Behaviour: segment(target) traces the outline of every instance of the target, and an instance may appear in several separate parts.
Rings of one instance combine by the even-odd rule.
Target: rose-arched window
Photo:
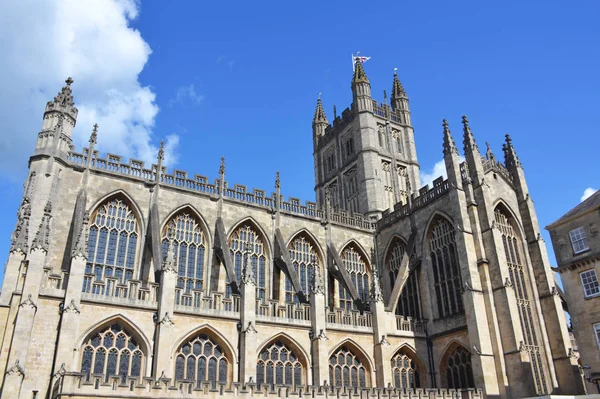
[[[265,252],[265,244],[255,228],[249,223],[244,223],[237,228],[232,234],[230,238],[230,251],[234,265],[234,269],[238,283],[241,282],[242,273],[244,265],[244,260],[247,256],[247,261],[251,263],[257,288],[257,298],[266,299],[267,281],[267,258]],[[231,290],[228,284],[227,289],[227,296],[231,296]]]
[[[175,378],[181,380],[183,379],[198,382],[196,383],[210,382],[214,385],[218,382],[228,382],[230,371],[230,363],[225,354],[222,346],[215,342],[213,338],[203,332],[192,337],[181,345],[176,354]]]
[[[420,300],[419,291],[418,270],[411,272],[400,295],[396,309],[396,314],[400,315],[409,316],[417,319],[421,319]],[[400,269],[401,263],[406,250],[404,242],[399,239],[395,238],[389,250],[386,260],[386,266],[389,271],[391,290],[393,288]]]
[[[394,385],[396,388],[407,389],[421,388],[421,373],[425,371],[419,369],[416,362],[413,359],[407,352],[401,349],[391,360],[391,365],[393,377]]]
[[[127,297],[127,288],[117,286],[135,278],[135,268],[139,234],[139,224],[129,204],[124,199],[117,197],[108,200],[101,204],[92,215],[89,228],[88,257],[86,265],[86,273],[89,277],[84,278],[83,292],[105,295]]]
[[[290,258],[297,274],[304,292],[308,296],[310,292],[310,286],[315,267],[319,267],[319,263],[316,250],[313,244],[305,236],[301,235],[295,238],[289,243],[288,248]],[[285,300],[289,302],[296,301],[297,303],[298,300],[290,279],[285,275],[285,285],[286,295]]]
[[[359,357],[358,357],[351,351],[349,347],[343,346],[330,356],[329,363],[330,382],[332,386],[357,387],[365,387],[369,386],[369,381],[368,370]]]
[[[113,324],[93,334],[85,341],[82,349],[81,372],[89,378],[90,374],[100,374],[106,376],[107,380],[111,376],[121,376],[124,381],[126,377],[138,377],[142,375],[144,362],[144,355],[136,339],[131,335],[127,329],[118,324]]]
[[[341,258],[348,273],[358,292],[359,298],[366,303],[368,299],[369,287],[369,269],[366,260],[360,251],[353,245],[349,245],[342,251]],[[340,307],[350,311],[353,307],[353,301],[349,290],[347,290],[341,283],[339,296],[340,302]]]
[[[162,246],[163,257],[167,257],[167,249],[169,240],[173,241],[174,256],[177,261],[177,280],[176,301],[178,304],[182,303],[181,294],[191,295],[193,290],[202,290],[204,286],[204,274],[206,258],[206,240],[204,232],[197,217],[188,212],[180,212],[168,221],[164,228]]]
[[[455,233],[454,228],[448,220],[441,217],[437,217],[432,224],[429,236],[429,245],[437,304],[438,312],[439,317],[444,317],[465,312],[462,299],[462,282],[455,242]]]
[[[262,349],[257,362],[257,371],[256,373],[257,383],[296,385],[303,385],[305,380],[304,376],[305,372],[304,367],[300,360],[296,351],[282,341],[278,340]]]
[[[464,388],[474,388],[474,382],[471,361],[471,353],[461,346],[457,346],[447,355],[446,360],[445,370],[442,370],[443,376],[446,380],[446,384],[447,388],[453,388],[457,389]]]

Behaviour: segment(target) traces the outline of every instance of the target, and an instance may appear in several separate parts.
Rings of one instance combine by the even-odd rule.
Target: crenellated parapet
[[[439,399],[483,399],[482,389],[413,389],[379,388],[357,388],[326,385],[322,386],[299,386],[272,384],[241,383],[197,382],[186,380],[175,380],[166,377],[158,378],[143,378],[141,382],[138,378],[109,377],[107,381],[104,376],[93,375],[88,379],[82,373],[66,373],[57,375],[51,395],[52,399],[72,397],[84,398],[91,397],[116,398],[131,397],[158,398],[201,398],[214,399],[224,397],[255,398],[337,398],[385,399],[416,398]]]

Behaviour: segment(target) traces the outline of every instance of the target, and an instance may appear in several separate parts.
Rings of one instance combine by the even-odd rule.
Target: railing
[[[300,304],[293,302],[286,302],[283,304],[276,300],[262,301],[264,300],[256,299],[256,310],[257,320],[301,324],[306,325],[310,325],[311,317],[309,304]]]
[[[191,290],[187,294],[183,288],[176,288],[175,293],[175,305],[176,310],[184,312],[191,311],[197,313],[219,314],[226,313],[240,313],[240,295],[232,295],[228,298],[224,293],[212,293],[207,295],[201,290]]]
[[[93,274],[85,274],[84,277],[82,298],[93,300],[99,300],[103,302],[122,302],[128,304],[140,304],[153,306],[157,303],[159,287],[158,283],[149,283],[148,286],[143,286],[141,281],[137,280],[129,280],[121,284],[119,279],[112,277],[108,277],[103,280],[97,280]]]
[[[341,328],[348,327],[357,328],[363,330],[372,330],[372,314],[368,312],[361,313],[353,310],[349,311],[339,308],[337,308],[332,311],[327,311],[327,317],[328,327],[336,327]]]
[[[401,315],[396,315],[396,329],[399,331],[413,332],[416,334],[424,334],[425,332],[426,320],[415,320],[410,317],[406,317]]]

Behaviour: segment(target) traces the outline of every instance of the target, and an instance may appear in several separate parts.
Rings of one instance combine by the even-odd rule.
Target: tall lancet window
[[[391,365],[394,384],[395,388],[404,389],[410,389],[421,388],[421,373],[426,370],[420,370],[413,357],[414,356],[404,349],[400,349],[391,359]]]
[[[421,319],[419,288],[418,270],[414,270],[410,274],[400,295],[396,309],[396,314],[407,316],[417,319]],[[406,250],[406,247],[403,241],[395,237],[389,249],[386,261],[386,266],[389,271],[391,290],[393,290],[400,268],[402,260]]]
[[[294,386],[297,385],[304,385],[304,380],[305,368],[298,355],[298,352],[281,340],[277,340],[263,349],[259,355],[257,363],[257,369],[256,376],[258,384],[282,384]]]
[[[359,297],[363,302],[367,302],[369,291],[369,275],[370,271],[365,258],[359,250],[354,245],[350,244],[342,251],[341,257],[345,267],[350,277],[358,292]],[[339,293],[340,307],[349,310],[353,309],[353,300],[349,290],[345,288],[341,282],[339,284],[340,288]]]
[[[249,223],[242,223],[232,234],[230,238],[230,251],[236,276],[238,282],[241,282],[242,271],[244,264],[244,258],[247,254],[247,261],[251,263],[257,288],[257,298],[264,300],[266,299],[267,283],[267,265],[265,251],[265,245],[261,237],[253,226]],[[227,296],[231,297],[231,288],[227,284]]]
[[[313,244],[308,238],[303,235],[299,235],[290,242],[288,246],[289,255],[299,279],[305,295],[310,295],[310,286],[315,267],[319,267],[318,257]],[[285,288],[286,292],[285,299],[288,302],[299,302],[290,279],[285,275]]]
[[[113,197],[100,205],[92,215],[89,231],[88,260],[86,266],[86,279],[84,277],[83,292],[111,296],[128,297],[127,282],[135,278],[136,274],[135,268],[139,234],[139,224],[129,204],[123,197]]]
[[[230,355],[224,351],[223,347],[216,342],[212,337],[205,333],[201,333],[191,337],[182,344],[176,353],[175,366],[175,378],[178,380],[186,380],[193,381],[199,384],[205,382],[210,382],[214,388],[217,382],[222,383],[226,382],[230,380],[231,368]]]
[[[541,356],[538,344],[538,340],[534,323],[534,310],[532,309],[530,288],[525,268],[526,262],[526,257],[524,256],[522,240],[518,229],[509,213],[500,206],[495,209],[495,222],[502,235],[502,239],[510,280],[514,288],[518,306],[521,326],[525,346],[529,353],[531,361],[530,363],[536,386],[536,391],[538,395],[542,395],[546,394],[546,381],[543,369]]]
[[[329,365],[330,385],[338,387],[346,387],[361,388],[370,386],[369,372],[368,365],[360,358],[347,346],[342,346],[330,356]]]
[[[442,217],[437,217],[432,223],[429,236],[429,246],[438,312],[440,318],[462,313],[464,312],[464,308],[462,298],[462,279],[460,273],[460,268],[456,249],[454,228],[448,220]]]
[[[167,255],[168,239],[172,238],[174,246],[174,254],[177,261],[177,274],[176,303],[190,305],[191,299],[185,299],[194,296],[199,299],[200,293],[204,286],[204,280],[206,241],[204,232],[197,217],[186,210],[175,215],[165,226],[163,232],[162,251],[165,258]],[[195,303],[199,300],[195,298]]]

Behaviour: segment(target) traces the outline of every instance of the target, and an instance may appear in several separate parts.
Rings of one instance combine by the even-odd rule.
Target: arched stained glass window
[[[290,242],[288,246],[289,255],[305,294],[310,296],[310,285],[312,281],[313,272],[315,267],[319,267],[319,263],[316,250],[313,244],[308,238],[303,235],[299,235]],[[297,297],[290,279],[285,275],[285,285],[286,295],[285,299],[287,302],[298,301]]]
[[[200,333],[183,343],[176,353],[175,372],[175,379],[182,380],[196,381],[197,383],[208,382],[212,383],[213,387],[219,382],[227,382],[229,379],[230,367],[230,363],[225,354],[223,348],[214,341],[212,337],[204,333]]]
[[[394,388],[405,389],[410,389],[421,388],[421,373],[425,370],[419,370],[416,363],[408,353],[401,348],[391,360],[391,365],[394,383]]]
[[[84,343],[82,349],[81,372],[89,379],[90,374],[103,374],[107,379],[111,376],[121,376],[124,382],[126,377],[138,377],[141,375],[144,359],[144,355],[137,342],[127,330],[118,324],[113,324],[91,335]]]
[[[229,245],[237,281],[241,282],[244,258],[247,250],[248,261],[252,263],[257,289],[257,298],[264,300],[266,299],[267,283],[267,258],[265,252],[265,245],[261,237],[253,226],[249,223],[244,223],[235,230],[231,235]],[[229,285],[227,285],[227,296],[231,297],[231,290]]]
[[[265,383],[270,384],[304,385],[305,381],[305,369],[296,352],[283,342],[279,340],[267,346],[263,349],[259,355],[257,363],[257,383],[261,384]]]
[[[410,274],[399,298],[395,313],[399,315],[409,316],[417,319],[421,319],[420,301],[418,271],[414,270]],[[386,260],[386,264],[389,271],[391,289],[392,291],[396,281],[404,254],[406,250],[406,246],[402,240],[395,238],[390,247]],[[413,258],[414,252],[411,258]]]
[[[464,308],[462,298],[462,281],[455,242],[455,235],[454,228],[448,220],[441,217],[437,217],[432,224],[429,237],[429,245],[437,304],[439,318],[464,313]]]
[[[345,346],[341,346],[335,353],[330,356],[329,363],[330,384],[333,386],[344,387],[367,387],[370,385],[369,372],[368,368],[363,365],[362,361],[348,348]]]
[[[355,245],[348,245],[342,252],[341,258],[348,273],[358,292],[359,298],[366,303],[368,299],[369,289],[369,269],[366,261],[360,251],[353,246]],[[340,291],[339,295],[340,303],[340,307],[349,310],[353,309],[353,301],[349,290],[346,289],[340,281]]]
[[[89,229],[88,260],[86,266],[86,274],[91,277],[84,279],[83,292],[113,296],[127,296],[127,289],[117,289],[119,284],[126,284],[129,280],[134,279],[139,232],[138,222],[131,208],[125,200],[120,198],[112,198],[101,204],[92,216]]]
[[[446,380],[446,387],[458,389],[465,388],[475,388],[471,362],[471,353],[461,346],[457,346],[447,357],[445,370],[442,370],[443,376]]]
[[[181,298],[182,294],[192,294],[192,290],[202,290],[204,286],[204,280],[206,241],[205,234],[198,219],[189,212],[181,212],[174,216],[164,227],[162,246],[163,257],[167,256],[168,241],[172,238],[175,259],[177,260],[177,272],[178,276],[177,281],[176,300],[177,304],[182,303]]]

